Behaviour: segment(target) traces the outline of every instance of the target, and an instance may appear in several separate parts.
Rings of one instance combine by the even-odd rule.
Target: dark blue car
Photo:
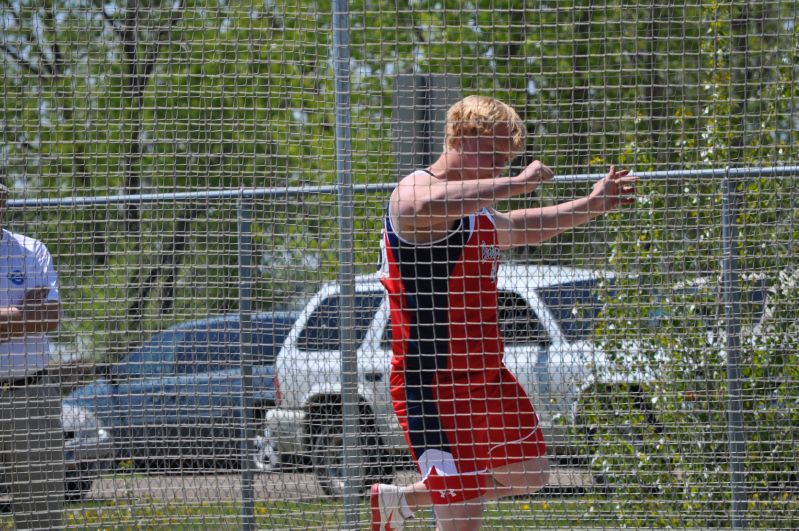
[[[188,468],[238,464],[240,460],[242,413],[242,346],[239,315],[229,315],[182,323],[152,336],[140,347],[112,366],[108,376],[76,390],[64,399],[64,404],[91,413],[113,437],[116,461],[132,463],[136,468],[157,469]],[[294,321],[295,314],[283,312],[253,314],[250,338],[246,342],[252,355],[251,387],[247,389],[255,418],[259,420],[275,400],[273,361]]]

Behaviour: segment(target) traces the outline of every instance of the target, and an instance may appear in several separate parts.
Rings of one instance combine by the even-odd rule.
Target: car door
[[[162,450],[165,428],[174,424],[174,404],[164,383],[174,375],[175,345],[183,337],[180,331],[167,331],[154,336],[139,349],[130,354],[112,369],[115,408],[126,421],[120,429],[120,438],[133,456],[150,454],[152,450]]]
[[[373,405],[375,416],[379,419],[388,419],[393,422],[395,416],[390,398],[389,384],[390,368],[392,354],[391,349],[391,334],[390,311],[385,291],[375,291],[375,297],[379,297],[381,301],[375,312],[374,319],[364,339],[362,349],[359,353],[359,376],[361,387],[369,400]]]
[[[314,394],[340,393],[341,381],[341,340],[340,309],[341,297],[337,291],[321,299],[309,316],[302,330],[298,335],[295,344],[296,351],[288,353],[304,360],[302,364],[303,376],[297,380],[299,395],[305,398]],[[381,288],[366,288],[358,287],[353,300],[354,311],[353,318],[353,338],[357,345],[359,358],[364,355],[362,346],[364,339],[385,296]],[[299,371],[295,371],[295,376],[299,376]],[[373,356],[369,351],[368,356]]]
[[[537,288],[536,295],[543,306],[557,328],[557,339],[549,350],[547,375],[549,380],[546,401],[550,415],[559,415],[563,417],[571,415],[580,392],[586,382],[593,380],[598,372],[610,367],[605,354],[601,348],[597,348],[593,335],[605,300],[613,295],[612,283],[601,282],[596,278],[586,278],[559,282]]]
[[[500,290],[498,294],[498,319],[505,347],[504,362],[525,390],[536,409],[543,424],[548,417],[548,409],[549,381],[547,372],[548,350],[552,341],[551,335],[546,326],[527,298],[512,290]]]
[[[192,443],[204,449],[213,449],[220,440],[230,439],[237,432],[240,400],[240,350],[238,321],[231,320],[218,322],[209,327],[190,331],[176,349],[176,375],[168,389],[173,395],[179,418],[181,436],[193,438]]]

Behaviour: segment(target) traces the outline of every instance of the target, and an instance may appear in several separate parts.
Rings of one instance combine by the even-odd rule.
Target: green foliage
[[[743,384],[744,409],[747,413],[745,424],[754,428],[747,439],[747,469],[754,471],[750,478],[751,487],[757,499],[778,499],[788,493],[796,493],[799,489],[799,431],[799,391],[796,386],[799,375],[799,328],[796,317],[799,307],[799,273],[795,268],[780,273],[773,286],[763,321],[753,328],[743,344],[744,357]]]
[[[528,153],[519,165],[539,157],[559,174],[603,172],[612,163],[640,171],[777,166],[798,161],[795,3],[691,1],[669,4],[576,0],[546,2],[354,0],[350,2],[352,173],[356,183],[396,182],[392,149],[392,77],[406,72],[458,75],[464,94],[486,93],[513,104],[529,125]],[[331,2],[217,0],[147,1],[132,13],[129,2],[32,2],[0,3],[3,32],[0,173],[8,178],[18,197],[64,197],[265,187],[286,188],[337,183]],[[641,524],[641,514],[667,512],[672,516],[648,525],[711,525],[727,523],[725,315],[718,280],[723,249],[720,180],[673,176],[639,183],[637,205],[537,247],[514,251],[514,259],[601,267],[615,271],[620,286],[597,333],[622,375],[654,369],[662,376],[646,390],[663,428],[654,432],[626,388],[601,388],[586,398],[586,425],[593,427],[592,466],[623,499],[615,514],[620,524]],[[61,340],[80,338],[105,359],[174,322],[239,308],[235,202],[139,204],[136,209],[114,205],[16,210],[7,215],[10,228],[45,240],[54,255],[61,278],[65,315]],[[795,493],[797,453],[796,260],[799,239],[796,178],[762,177],[736,181],[736,255],[744,293],[764,282],[773,290],[762,323],[753,305],[743,307],[745,378],[744,393],[753,520],[766,520],[784,492]],[[339,270],[338,200],[333,194],[287,194],[253,202],[256,308],[295,306]],[[374,270],[385,195],[355,196],[355,266],[360,273]],[[589,192],[590,184],[544,185],[535,197],[514,199],[502,207],[548,205]],[[685,292],[675,288],[697,277],[711,277],[711,287]],[[625,349],[632,341],[639,345],[635,357]]]
[[[674,514],[672,525],[705,527],[727,524],[729,516],[730,471],[728,433],[729,400],[727,364],[726,316],[719,277],[709,277],[668,287],[648,285],[640,278],[619,279],[616,297],[607,305],[603,322],[596,333],[604,348],[618,356],[613,359],[622,375],[646,371],[653,375],[640,392],[627,386],[600,389],[586,396],[581,425],[593,435],[586,449],[595,473],[619,502],[617,516],[622,523],[641,523],[637,514]],[[780,525],[781,514],[762,513],[762,508],[777,505],[795,496],[797,487],[796,414],[799,395],[794,384],[799,366],[796,328],[797,274],[791,269],[771,276],[743,277],[740,282],[740,354],[743,376],[743,424],[745,428],[747,485],[753,501],[747,517],[768,527]],[[766,307],[760,295],[769,286]],[[648,497],[657,494],[657,510]],[[635,343],[635,357],[629,348]]]

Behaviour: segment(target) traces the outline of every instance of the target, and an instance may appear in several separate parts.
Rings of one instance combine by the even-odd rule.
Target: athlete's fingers
[[[552,169],[545,165],[542,165],[541,168],[540,177],[542,182],[550,180],[554,177],[554,173]]]
[[[623,169],[615,172],[611,180],[618,183],[628,178],[629,170],[627,169]]]
[[[634,186],[622,186],[620,189],[621,203],[627,205],[635,203],[637,199],[636,196],[636,190]]]

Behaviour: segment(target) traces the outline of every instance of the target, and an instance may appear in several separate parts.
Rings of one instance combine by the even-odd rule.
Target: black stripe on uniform
[[[402,242],[394,232],[390,219],[386,216],[386,231],[388,242],[398,266],[404,287],[406,307],[414,314],[405,356],[405,389],[409,433],[414,453],[418,458],[426,449],[437,449],[451,453],[447,439],[440,426],[438,409],[432,394],[432,385],[436,370],[447,368],[449,356],[449,283],[452,271],[460,259],[471,231],[470,217],[462,218],[444,240],[428,245],[415,245]]]

